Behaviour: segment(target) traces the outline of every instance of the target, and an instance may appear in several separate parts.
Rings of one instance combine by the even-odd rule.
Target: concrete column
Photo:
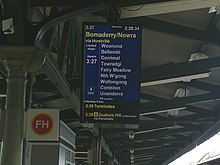
[[[1,165],[22,165],[23,149],[23,144],[24,118],[26,86],[26,73],[37,69],[42,63],[44,58],[42,52],[35,50],[31,47],[19,46],[20,47],[12,46],[2,46],[0,49],[0,60],[3,61],[8,72],[7,85],[7,91],[6,106],[4,126],[3,139],[3,147],[2,152]]]
[[[92,150],[93,156],[92,165],[101,165],[101,143],[102,133],[102,129],[100,129],[99,133],[100,131],[100,133],[99,137],[96,137],[92,139]]]
[[[20,165],[22,164],[23,142],[23,131],[24,121],[25,95],[26,77],[26,73],[22,66],[25,64],[21,61],[7,61],[8,72],[7,85],[7,94],[6,105],[5,120],[3,138],[2,162],[2,165]]]
[[[26,110],[30,108],[31,108],[32,96],[33,92],[32,94],[33,90],[34,78],[30,72],[28,75],[27,73],[27,81],[26,90],[25,105]],[[25,136],[23,139],[23,148],[27,148],[28,142]],[[23,165],[24,165],[25,161],[25,159],[27,152],[25,149],[23,152],[23,158],[22,156],[23,162],[22,160]],[[26,130],[25,129],[24,134],[26,134]]]

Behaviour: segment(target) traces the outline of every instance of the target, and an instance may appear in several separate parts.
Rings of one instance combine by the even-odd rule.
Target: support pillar
[[[102,133],[102,129],[100,129],[100,133],[99,137],[96,137],[92,139],[92,152],[93,154],[92,165],[101,165],[101,143]]]
[[[24,69],[22,68],[23,62],[19,61],[8,61],[7,64],[8,69],[7,88],[6,110],[5,115],[5,120],[3,138],[2,163],[0,164],[5,165],[16,165],[14,164],[20,165],[22,164],[23,142],[23,136],[24,118],[25,98],[24,100],[25,95],[26,87],[25,89],[26,81],[26,73]]]
[[[1,161],[1,165],[22,165],[23,150],[24,126],[24,113],[25,107],[26,85],[26,73],[35,70],[42,64],[43,60],[43,54],[38,51],[33,49],[33,47],[29,47],[21,46],[18,47],[14,46],[2,46],[0,49],[0,60],[3,61],[8,72],[7,83],[7,90],[6,107],[4,124],[3,141],[3,145]]]
[[[27,73],[27,78],[26,93],[25,104],[25,108],[26,110],[31,108],[32,99],[33,89],[34,79],[31,73],[29,73],[28,75]],[[25,136],[23,139],[23,148],[27,148],[28,142]],[[25,157],[27,153],[27,152],[25,149],[23,152],[23,158],[22,156],[23,162],[22,162],[23,164],[24,165],[25,161]],[[25,129],[24,134],[26,134],[26,130]]]

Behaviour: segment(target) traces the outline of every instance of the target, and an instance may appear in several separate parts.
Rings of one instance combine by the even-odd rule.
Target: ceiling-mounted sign
[[[28,141],[56,141],[58,140],[59,124],[59,110],[57,109],[29,109],[27,112],[27,130],[26,137]]]
[[[140,97],[139,99],[140,91],[140,72],[141,66],[140,62],[141,54],[141,27],[133,25],[112,25],[100,23],[83,23],[83,58],[84,56],[83,65],[83,74],[82,109],[81,118],[82,122],[97,123],[133,124],[137,124],[139,120],[139,107]]]

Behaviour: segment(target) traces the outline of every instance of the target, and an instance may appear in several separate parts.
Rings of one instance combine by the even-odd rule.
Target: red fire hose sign
[[[27,114],[27,119],[26,126],[27,124],[26,131],[26,139],[29,141],[58,141],[59,137],[59,109],[28,109]]]
[[[51,132],[51,131],[53,127],[53,121],[52,119],[48,114],[44,113],[40,113],[33,117],[32,124],[32,128],[33,132],[39,135],[46,135]]]

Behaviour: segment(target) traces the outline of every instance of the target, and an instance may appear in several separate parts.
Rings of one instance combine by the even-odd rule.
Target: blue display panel
[[[141,66],[140,62],[141,54],[141,29],[139,26],[129,25],[113,25],[97,23],[84,23],[83,26],[83,80],[81,121],[91,123],[104,123],[127,124],[137,124],[139,121],[139,107],[140,97],[139,99],[140,91],[140,70]]]

